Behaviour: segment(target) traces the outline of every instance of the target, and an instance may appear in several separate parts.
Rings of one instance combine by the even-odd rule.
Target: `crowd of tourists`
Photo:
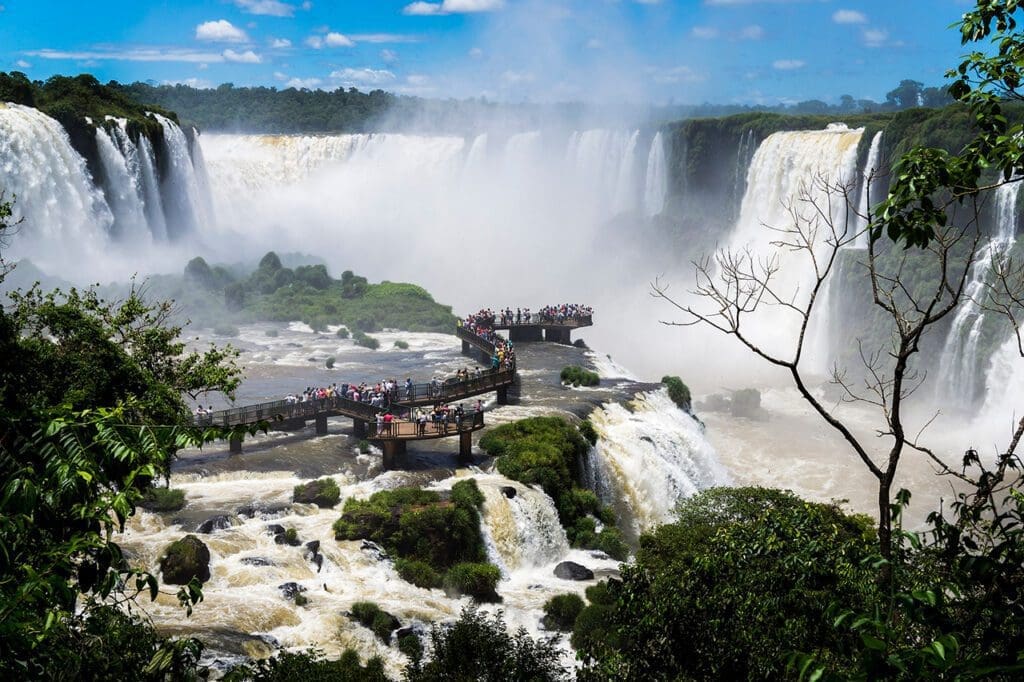
[[[460,322],[464,328],[494,345],[495,351],[491,358],[491,370],[515,369],[516,358],[514,345],[511,341],[497,334],[493,329],[496,318],[494,311],[486,308],[478,312],[470,315]],[[506,311],[501,311],[500,315],[505,315]]]
[[[539,319],[543,322],[553,322],[560,323],[568,320],[581,321],[592,317],[593,311],[591,307],[579,304],[562,304],[560,305],[543,307],[538,313]]]

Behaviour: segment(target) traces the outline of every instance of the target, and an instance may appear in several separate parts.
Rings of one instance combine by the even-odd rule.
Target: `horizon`
[[[206,89],[230,82],[236,86],[335,90],[339,87],[440,99],[484,98],[501,103],[578,103],[598,105],[626,102],[633,106],[790,106],[813,99],[835,104],[842,95],[879,102],[903,79],[917,80],[927,87],[939,86],[964,51],[949,27],[967,6],[963,0],[901,2],[810,0],[554,0],[448,0],[410,3],[384,0],[346,9],[333,2],[287,2],[280,0],[224,0],[220,2],[115,2],[101,15],[88,6],[6,0],[0,6],[1,70],[23,72],[33,80],[88,72],[102,82],[180,84]]]

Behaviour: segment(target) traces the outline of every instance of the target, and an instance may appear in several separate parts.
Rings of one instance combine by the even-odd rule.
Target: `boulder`
[[[266,527],[267,533],[271,535],[280,535],[284,534],[286,529],[280,524],[268,524]]]
[[[194,535],[190,534],[168,546],[160,560],[160,567],[164,584],[187,585],[193,577],[204,583],[210,579],[210,551],[204,542]]]
[[[294,529],[289,529],[274,536],[274,540],[276,544],[286,544],[292,546],[298,546],[302,544],[301,540],[297,535]]]
[[[559,578],[566,580],[580,581],[593,579],[594,575],[593,571],[577,563],[570,561],[562,561],[554,568],[554,575]]]
[[[517,493],[516,489],[512,486],[502,486],[501,491],[504,496],[509,499],[515,498]]]
[[[209,534],[217,530],[229,528],[233,525],[231,517],[227,515],[218,515],[209,518],[204,521],[197,527],[196,531],[203,534]]]
[[[333,508],[338,502],[340,498],[340,492],[336,483],[330,477],[307,482],[294,488],[293,502],[300,503],[315,504],[321,508]]]
[[[389,559],[387,552],[379,545],[369,540],[363,540],[361,546],[361,550],[365,551],[374,555],[378,560],[385,561]]]
[[[278,586],[278,587],[282,592],[285,599],[290,601],[294,601],[296,596],[308,590],[307,588],[295,582],[287,582]]]
[[[316,556],[319,552],[321,541],[317,540],[306,542],[305,546],[307,550],[311,555]]]
[[[264,557],[242,557],[240,560],[241,564],[262,567],[269,566],[273,566],[276,564],[271,560]]]

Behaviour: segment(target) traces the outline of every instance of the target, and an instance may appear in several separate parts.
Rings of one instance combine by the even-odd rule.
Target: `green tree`
[[[886,98],[887,103],[897,108],[902,109],[913,108],[921,105],[921,99],[923,83],[909,79],[901,80],[898,86],[891,91],[887,93]]]

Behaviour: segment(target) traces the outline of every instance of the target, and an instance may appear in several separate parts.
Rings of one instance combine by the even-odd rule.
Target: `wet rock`
[[[312,557],[312,562],[317,565],[317,573],[320,573],[322,569],[323,559],[323,554],[317,554]]]
[[[285,529],[282,525],[278,524],[268,524],[266,527],[267,533],[271,535],[281,535],[285,533]]]
[[[517,492],[515,488],[511,486],[502,486],[501,489],[502,494],[507,498],[511,499],[516,497]]]
[[[286,544],[290,546],[298,546],[302,544],[302,542],[294,528],[290,528],[279,534],[275,534],[274,538],[275,544]]]
[[[302,344],[294,342],[289,342],[285,344],[285,345],[289,347],[300,348],[302,347]]]
[[[231,517],[227,515],[217,515],[205,520],[197,527],[196,531],[205,534],[209,534],[217,530],[227,529],[233,525]]]
[[[298,503],[312,503],[321,508],[333,508],[338,502],[340,498],[340,491],[335,481],[330,478],[322,478],[298,486],[294,489],[293,500]]]
[[[321,545],[321,541],[317,540],[306,542],[305,546],[308,552],[314,556],[318,554]]]
[[[270,559],[263,557],[243,557],[239,560],[242,564],[261,567],[270,566],[275,566],[276,564]]]
[[[160,560],[160,567],[164,584],[187,585],[193,577],[204,583],[210,579],[210,551],[204,542],[194,535],[190,534],[168,546]]]
[[[411,624],[400,628],[395,633],[395,639],[399,640],[405,637],[410,636],[421,637],[425,635],[424,629],[420,626],[415,624]]]
[[[387,561],[389,557],[386,551],[379,545],[369,540],[362,540],[361,549],[374,555],[379,561]]]
[[[281,590],[285,600],[294,601],[296,597],[302,593],[307,591],[307,588],[295,582],[287,582],[278,586],[278,589]]]
[[[554,575],[559,578],[566,580],[582,581],[583,580],[590,580],[594,578],[594,574],[592,570],[572,561],[562,561],[554,568]]]

